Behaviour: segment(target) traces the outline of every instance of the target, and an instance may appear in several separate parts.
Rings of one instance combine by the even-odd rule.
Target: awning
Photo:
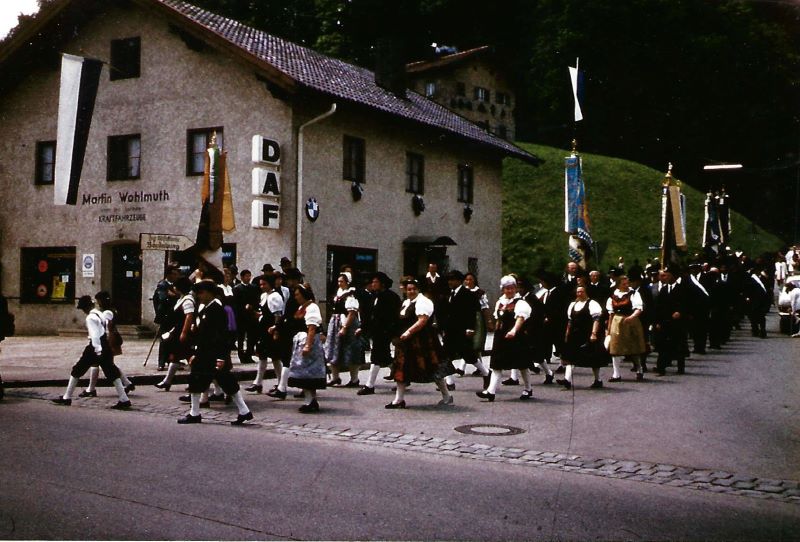
[[[456,246],[457,244],[453,239],[447,236],[409,236],[403,242],[404,245],[442,246]]]

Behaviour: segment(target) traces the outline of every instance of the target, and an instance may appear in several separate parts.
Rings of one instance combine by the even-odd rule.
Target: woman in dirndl
[[[442,397],[437,405],[449,405],[454,402],[446,386],[445,377],[454,373],[453,365],[445,358],[443,347],[431,322],[434,311],[434,306],[432,301],[420,293],[420,285],[416,279],[405,279],[402,283],[405,287],[406,298],[401,307],[399,328],[402,332],[396,347],[393,373],[396,384],[396,395],[394,400],[384,407],[388,409],[405,409],[406,405],[404,398],[406,387],[413,382],[421,383],[436,382]]]
[[[193,342],[193,334],[195,322],[196,304],[192,292],[192,281],[185,277],[181,277],[175,281],[174,286],[181,296],[174,305],[172,321],[176,324],[169,332],[168,338],[163,340],[167,347],[169,364],[167,374],[161,382],[155,384],[155,387],[168,392],[171,388],[171,384],[181,364],[191,357]]]
[[[503,293],[496,303],[494,314],[496,324],[490,361],[491,375],[488,386],[484,390],[475,393],[478,397],[493,402],[502,377],[502,371],[517,369],[524,384],[524,389],[519,400],[529,400],[533,397],[530,379],[530,348],[524,324],[530,318],[532,311],[531,306],[523,299],[517,291],[517,281],[514,276],[508,275],[501,278],[500,285]]]
[[[302,389],[306,401],[298,410],[303,413],[318,412],[320,408],[316,395],[317,389],[326,389],[326,369],[324,353],[319,335],[322,319],[319,307],[315,302],[315,296],[309,284],[305,283],[297,286],[294,290],[294,297],[299,307],[295,313],[290,316],[293,320],[293,327],[299,328],[304,325],[304,330],[297,332],[292,338],[292,351],[289,371],[288,386]]]
[[[337,279],[338,290],[330,305],[333,310],[329,323],[327,336],[324,346],[325,357],[331,368],[331,379],[328,384],[332,386],[338,386],[342,384],[339,374],[343,370],[350,372],[350,380],[344,387],[353,388],[359,386],[358,372],[364,361],[364,354],[363,341],[357,333],[361,325],[359,314],[359,302],[355,295],[355,288],[351,287],[351,274],[347,272],[342,272]]]
[[[643,302],[639,293],[631,290],[628,277],[623,275],[617,279],[617,287],[607,301],[606,309],[609,314],[609,324],[606,334],[609,339],[608,351],[611,356],[613,369],[613,374],[608,382],[621,382],[620,366],[625,356],[634,356],[637,381],[644,381],[643,368],[640,362],[641,357],[646,351],[643,327],[639,318],[643,310]]]
[[[565,337],[565,343],[561,359],[566,368],[565,373],[565,378],[556,381],[567,389],[572,388],[572,375],[574,366],[592,368],[594,379],[591,388],[603,388],[603,383],[600,377],[600,368],[608,364],[608,355],[601,341],[597,338],[601,336],[601,321],[603,312],[600,304],[588,297],[585,286],[577,286],[576,291],[576,299],[567,308],[568,322]]]

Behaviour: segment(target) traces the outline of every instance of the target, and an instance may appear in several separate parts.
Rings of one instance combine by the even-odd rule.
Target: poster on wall
[[[83,254],[82,259],[82,276],[85,278],[95,278],[95,254]]]

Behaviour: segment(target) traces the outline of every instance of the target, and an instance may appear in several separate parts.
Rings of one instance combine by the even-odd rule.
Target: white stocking
[[[613,372],[612,377],[616,379],[621,376],[620,371],[620,367],[624,356],[612,356],[612,360]]]
[[[448,385],[454,385],[455,383],[455,379],[453,375],[447,375],[444,380],[447,386]]]
[[[280,378],[277,389],[280,391],[285,392],[287,391],[289,377],[291,372],[287,369],[281,372]]]
[[[280,379],[283,371],[283,367],[282,363],[279,359],[273,358],[272,361],[273,366],[276,378]]]
[[[568,382],[572,383],[573,377],[573,373],[574,365],[569,364],[571,365],[566,365],[565,372],[565,378]]]
[[[520,379],[520,371],[517,369],[512,369],[511,371],[510,378],[516,381],[519,381]]]
[[[307,405],[311,403],[313,401],[314,397],[313,391],[309,389],[304,389],[303,391],[305,400]]]
[[[121,402],[125,402],[130,401],[125,391],[122,383],[120,378],[118,378],[113,381],[113,384],[118,394],[118,400]]]
[[[71,399],[75,389],[78,383],[78,379],[71,376],[68,383],[67,388],[63,396],[63,399]]]
[[[170,362],[168,368],[167,374],[161,383],[163,385],[170,385],[180,365],[179,363],[175,362]]]
[[[396,389],[396,396],[393,402],[395,404],[397,404],[404,400],[405,391],[407,386],[401,382],[397,382]],[[446,386],[445,389],[446,391]]]
[[[543,360],[536,364],[537,365],[542,368],[543,368],[546,374],[552,376],[553,372],[550,368],[547,360]]]
[[[379,373],[382,368],[378,365],[372,364],[370,367],[368,379],[366,386],[370,388],[374,388]]]
[[[526,391],[531,391],[530,376],[530,370],[526,368],[521,370],[520,371],[521,378],[524,385],[525,392]]]
[[[502,377],[502,370],[492,369],[491,373],[491,377],[489,386],[486,391],[491,394],[496,394],[497,389]]]
[[[100,370],[100,367],[91,367],[89,373],[89,384],[85,391],[91,392],[96,390],[96,387]]]
[[[123,386],[127,387],[127,386],[131,385],[131,382],[122,370],[120,368],[120,378],[122,382]]]
[[[190,415],[195,417],[200,415],[200,410],[201,394],[191,393],[191,400]]]
[[[257,371],[256,376],[252,385],[261,386],[263,382],[265,373],[267,367],[268,359],[263,359],[259,358],[257,366]]]
[[[241,415],[248,414],[249,410],[244,400],[240,391],[237,391],[232,397],[233,401],[236,405],[238,409],[238,413]]]
[[[475,360],[474,364],[477,370],[479,370],[482,376],[488,376],[489,374],[489,370],[485,365],[480,357]]]

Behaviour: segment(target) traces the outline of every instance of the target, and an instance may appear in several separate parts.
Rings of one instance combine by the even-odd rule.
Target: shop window
[[[48,304],[73,303],[75,298],[76,247],[37,247],[37,248],[21,248],[21,278],[20,299],[21,303],[40,304]]]
[[[54,183],[54,175],[56,151],[56,141],[41,141],[36,143],[35,184],[42,185],[49,185]]]
[[[423,195],[424,193],[424,156],[414,153],[408,152],[406,156],[406,192]]]
[[[343,179],[349,181],[360,183],[364,183],[365,179],[365,142],[363,139],[345,135],[343,139]]]
[[[139,133],[134,135],[112,136],[108,137],[107,178],[109,181],[116,180],[131,180],[140,178],[141,141]]]
[[[120,39],[111,41],[111,48],[109,72],[111,81],[133,78],[138,78],[140,75],[140,63],[141,41],[139,37],[131,37],[133,38]]]
[[[211,128],[193,129],[187,131],[187,176],[201,175],[204,173],[205,153],[211,143],[212,135],[216,132],[216,143],[219,148],[223,149],[223,127]]]
[[[458,201],[469,204],[473,204],[473,169],[471,166],[462,164],[458,166]]]

